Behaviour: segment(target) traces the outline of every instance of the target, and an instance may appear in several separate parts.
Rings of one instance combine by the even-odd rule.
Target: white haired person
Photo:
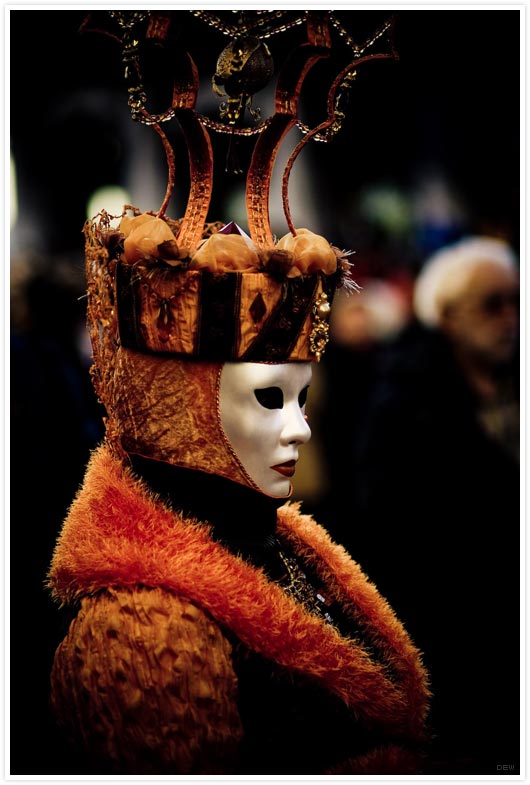
[[[519,297],[518,270],[514,253],[506,243],[499,239],[484,237],[468,238],[438,252],[428,261],[418,278],[414,294],[414,311],[419,320],[428,327],[438,329],[450,343],[455,358],[467,382],[476,394],[485,426],[514,453],[518,450],[517,430],[512,428],[513,399],[506,399],[503,388],[505,366],[513,360],[518,338],[519,324],[518,309]]]
[[[502,765],[517,773],[519,762],[519,576],[518,355],[518,268],[514,252],[504,241],[487,237],[472,237],[445,248],[426,261],[416,281],[413,302],[416,319],[387,350],[362,435],[355,447],[354,470],[355,532],[346,543],[390,601],[423,651],[432,676],[434,743],[432,772],[451,774],[496,774]]]

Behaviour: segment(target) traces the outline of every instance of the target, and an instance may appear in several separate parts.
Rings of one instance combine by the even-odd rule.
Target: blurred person
[[[520,524],[518,350],[518,266],[512,249],[502,240],[486,237],[470,237],[444,248],[427,260],[416,281],[413,297],[414,320],[385,351],[363,427],[351,460],[351,529],[340,536],[403,619],[417,645],[425,652],[425,662],[432,675],[434,743],[431,765],[433,774],[492,774],[519,771],[519,532]]]
[[[419,277],[414,294],[414,307],[419,320],[428,327],[439,330],[449,343],[457,366],[475,396],[478,417],[489,434],[517,458],[519,451],[519,406],[516,377],[512,373],[519,332],[519,293],[518,274],[513,253],[503,242],[494,239],[479,238],[467,240],[435,255]]]

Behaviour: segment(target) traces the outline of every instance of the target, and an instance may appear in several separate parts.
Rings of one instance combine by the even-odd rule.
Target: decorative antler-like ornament
[[[179,122],[189,154],[191,183],[187,209],[177,239],[180,246],[192,247],[200,240],[212,193],[214,163],[210,133],[230,134],[231,142],[241,137],[255,137],[252,159],[246,170],[246,205],[250,237],[260,247],[272,246],[273,240],[269,220],[269,201],[272,174],[280,147],[291,129],[297,127],[302,134],[285,167],[282,179],[282,194],[285,217],[291,233],[295,234],[288,201],[288,181],[294,162],[307,143],[312,140],[327,142],[340,131],[345,117],[343,99],[357,77],[359,67],[372,60],[397,58],[392,39],[395,18],[390,18],[362,44],[357,44],[334,11],[200,11],[142,11],[120,10],[107,12],[118,32],[104,31],[120,44],[132,120],[154,127],[163,142],[168,164],[168,187],[157,216],[164,216],[175,186],[175,153],[161,126],[174,118]],[[183,48],[183,42],[192,43],[185,24],[190,16],[230,40],[220,51],[211,80],[213,92],[220,97],[219,120],[198,111],[199,74],[191,54]],[[307,76],[317,62],[330,59],[333,50],[334,62],[341,63],[329,87],[326,118],[311,128],[300,117],[300,95]],[[144,83],[144,60],[148,59],[149,46],[164,50],[173,81],[171,102],[163,112],[153,113],[148,110],[148,92]],[[305,32],[277,70],[274,108],[270,117],[262,118],[260,108],[253,105],[254,95],[270,83],[276,68],[267,41],[286,34],[299,26]],[[382,41],[389,43],[386,51],[373,51],[376,44]],[[246,169],[233,162],[232,171],[243,174]],[[82,29],[91,30],[88,18]]]

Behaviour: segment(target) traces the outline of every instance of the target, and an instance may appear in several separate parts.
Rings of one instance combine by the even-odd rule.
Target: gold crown
[[[305,229],[299,230],[295,236],[288,234],[271,249],[258,249],[234,223],[219,228],[200,244],[188,258],[178,258],[178,246],[167,220],[139,213],[131,220],[126,217],[125,232],[111,229],[103,215],[98,223],[88,222],[85,230],[89,285],[89,306],[93,323],[111,330],[121,345],[135,351],[187,355],[203,360],[271,362],[319,360],[327,342],[330,305],[336,286],[348,275],[349,264],[342,253],[323,238]],[[97,329],[94,334],[96,341],[101,331]]]
[[[391,41],[393,19],[386,21],[362,46],[355,43],[333,11],[169,11],[108,11],[113,28],[105,30],[121,47],[132,119],[156,130],[164,146],[168,168],[168,186],[159,210],[145,213],[126,205],[118,229],[111,228],[111,217],[104,210],[85,226],[88,285],[88,316],[94,350],[95,376],[102,383],[116,344],[145,353],[182,355],[209,360],[236,360],[277,362],[289,360],[319,360],[328,340],[327,320],[336,286],[353,287],[347,253],[331,246],[324,238],[293,226],[288,201],[288,182],[294,161],[310,140],[329,141],[339,131],[344,117],[343,98],[354,82],[359,66],[370,60],[397,57]],[[248,167],[232,159],[233,169],[246,175],[246,206],[249,236],[233,224],[207,223],[213,186],[214,160],[212,134],[229,134],[232,154],[237,140],[254,141]],[[231,39],[219,54],[212,80],[213,92],[223,97],[218,120],[208,117],[197,109],[200,80],[194,60],[182,43],[193,41],[185,26],[190,23]],[[329,58],[341,48],[342,63],[328,87],[326,119],[310,128],[300,118],[300,95],[307,75],[318,62]],[[190,166],[190,189],[183,219],[172,220],[166,214],[175,186],[175,151],[162,126],[176,119],[187,147]],[[282,175],[282,202],[289,233],[276,242],[270,227],[269,206],[272,173],[281,144],[296,125],[303,136],[291,153]],[[276,68],[266,41],[297,27],[303,32],[277,72],[273,113],[263,121],[252,102],[254,95],[270,81]],[[172,77],[171,106],[157,114],[149,112],[142,70],[153,49],[168,55],[161,76]],[[390,40],[390,51],[374,52],[377,42]],[[92,14],[82,28],[91,30]]]

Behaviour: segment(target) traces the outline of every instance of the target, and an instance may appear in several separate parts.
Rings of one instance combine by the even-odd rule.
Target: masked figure
[[[193,12],[110,12],[122,54],[132,118],[154,128],[163,141],[168,165],[168,191],[156,215],[127,208],[116,230],[105,212],[86,226],[88,321],[94,356],[93,382],[106,412],[106,440],[92,456],[81,490],[72,505],[55,550],[48,580],[55,599],[72,610],[73,620],[56,653],[52,673],[52,705],[82,773],[140,775],[247,775],[408,774],[422,771],[428,686],[420,655],[394,613],[360,569],[317,523],[288,501],[299,452],[311,434],[304,410],[313,362],[319,360],[328,340],[328,321],[335,288],[348,284],[349,264],[323,237],[293,226],[288,207],[288,177],[296,156],[308,140],[331,138],[342,121],[340,92],[348,89],[358,66],[373,57],[394,57],[394,52],[366,54],[392,28],[389,21],[361,47],[349,45],[328,91],[329,119],[309,130],[288,159],[282,179],[282,198],[289,234],[275,243],[268,215],[272,171],[279,148],[299,118],[299,100],[305,78],[314,65],[331,56],[337,22],[326,12]],[[227,135],[235,155],[243,136],[254,144],[246,176],[247,237],[235,224],[207,224],[214,171],[212,131]],[[209,48],[205,30],[233,39],[219,57],[212,85],[228,97],[214,123],[198,111],[199,72],[188,46],[199,40],[203,55]],[[175,183],[175,155],[161,125],[176,118],[190,163],[190,190],[182,221],[165,216]],[[171,105],[162,114],[150,115],[141,62],[156,50],[166,51],[159,76],[172,78]],[[266,120],[246,119],[253,95],[277,71],[273,114]],[[299,33],[278,71],[265,40],[295,26]]]
[[[304,411],[313,363],[324,349],[330,302],[343,273],[340,257],[324,239],[302,229],[265,257],[232,225],[202,241],[185,270],[143,254],[134,233],[146,217],[124,218],[119,234],[94,223],[86,227],[89,286],[89,324],[94,347],[94,383],[107,412],[105,443],[92,455],[83,485],[71,508],[54,553],[49,582],[56,600],[72,608],[73,620],[56,653],[52,675],[52,704],[62,730],[76,750],[84,774],[404,774],[421,772],[428,688],[419,654],[395,614],[360,569],[317,523],[288,501],[299,451],[311,435]],[[312,272],[301,273],[302,248],[312,255]],[[231,267],[222,266],[228,253]]]

